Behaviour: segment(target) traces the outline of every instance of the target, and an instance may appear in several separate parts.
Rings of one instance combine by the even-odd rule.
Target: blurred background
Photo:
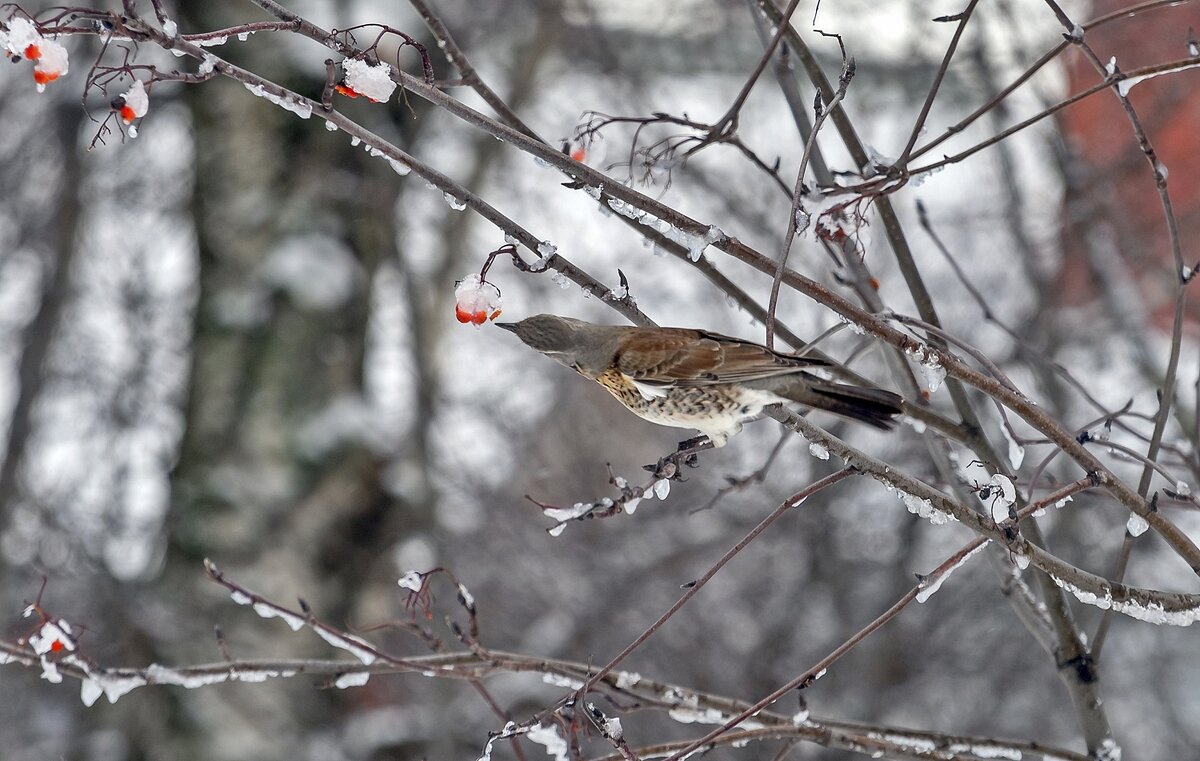
[[[448,566],[476,597],[486,646],[603,664],[650,623],[705,569],[784,498],[834,469],[791,435],[763,481],[712,500],[727,479],[755,472],[780,440],[776,423],[758,422],[636,515],[569,525],[560,538],[526,496],[563,505],[610,495],[606,463],[632,481],[683,437],[625,414],[608,395],[492,327],[456,323],[452,287],[504,241],[500,232],[311,119],[303,122],[229,80],[156,87],[138,138],[103,137],[79,101],[97,41],[75,37],[70,75],[37,94],[25,66],[0,72],[0,605],[8,641],[29,633],[20,613],[47,579],[42,606],[85,630],[81,644],[103,666],[187,665],[221,659],[212,628],[220,626],[234,657],[333,657],[318,637],[258,618],[204,578],[202,559],[285,605],[302,596],[324,621],[359,628],[407,616],[398,575]],[[893,200],[946,327],[980,348],[1032,398],[1072,428],[1103,415],[1047,361],[1062,365],[1103,408],[1153,416],[1169,349],[1175,274],[1151,175],[1115,99],[1104,92],[896,194]],[[375,677],[361,689],[327,690],[306,677],[192,690],[152,686],[86,709],[73,682],[53,685],[12,664],[0,672],[0,746],[12,761],[475,759],[501,722],[469,686],[412,676]],[[622,667],[699,690],[755,700],[807,668],[884,609],[970,537],[960,525],[934,527],[910,514],[881,485],[859,478],[808,502],[756,541]],[[764,49],[751,5],[733,0],[502,0],[437,0],[437,9],[484,78],[547,141],[569,138],[587,111],[642,116],[661,111],[711,123],[726,110]],[[1003,600],[1000,572],[980,559],[862,645],[805,694],[815,716],[1084,747],[1056,670]],[[639,307],[660,324],[691,325],[762,341],[763,329],[687,263],[663,254],[534,159],[409,96],[381,105],[339,99],[337,108],[478,194],[612,288],[624,271]],[[960,11],[962,3],[846,0],[821,4],[815,26],[841,35],[858,68],[844,106],[880,160],[899,156],[955,27],[929,19]],[[1128,759],[1186,758],[1200,745],[1200,643],[1194,631],[1116,618],[1099,668],[1111,723]],[[619,125],[603,132],[601,168],[665,202],[774,256],[785,234],[790,198],[734,149],[715,145],[680,167],[625,167],[635,128]],[[1063,39],[1055,15],[1036,0],[994,0],[973,17],[929,117],[925,139],[942,133]],[[1132,98],[1166,167],[1190,262],[1197,256],[1200,108],[1195,71],[1140,83]],[[1109,575],[1124,533],[1125,510],[1106,497],[1083,496],[1043,520],[1051,550],[1086,570]],[[1124,18],[1087,39],[1124,69],[1187,56],[1185,28],[1200,25],[1194,3]],[[1069,51],[930,158],[957,151],[1100,80],[1076,51]],[[324,85],[326,50],[302,38],[261,34],[212,49],[233,62],[314,98]],[[739,136],[790,185],[804,145],[771,73],[755,87],[740,117]],[[546,311],[615,323],[619,314],[546,276],[523,275],[500,259],[488,276],[503,289],[505,320]],[[326,28],[385,22],[430,45],[438,78],[455,78],[416,15],[402,3],[301,1],[286,6]],[[1197,341],[1191,310],[1165,463],[1195,485]],[[907,425],[887,435],[814,416],[814,421],[929,483],[943,484],[923,435]],[[1150,535],[1136,546],[1129,582],[1191,592],[1188,569]],[[916,313],[876,219],[869,215],[861,242],[886,306]],[[167,2],[183,34],[264,19],[250,2]],[[527,719],[564,693],[530,674],[488,682],[499,703]],[[807,339],[838,323],[834,313],[785,290],[779,318]],[[877,382],[891,384],[881,352],[844,330],[825,347]],[[837,288],[839,272],[815,240],[794,247],[791,266]],[[698,728],[635,713],[623,718],[628,737],[693,737]],[[770,280],[711,250],[720,271],[765,305]],[[841,60],[835,42],[809,33],[815,8],[802,3],[795,22],[835,79]],[[987,300],[987,314],[915,219],[918,200],[961,272]],[[819,143],[835,172],[856,169],[831,131]],[[1108,0],[1066,6],[1081,21],[1133,4]],[[426,653],[422,643],[392,632],[372,636],[397,653]],[[791,759],[842,759],[850,754],[800,744]],[[777,746],[715,750],[714,758],[760,758]],[[1169,504],[1171,519],[1197,537],[1198,515]],[[183,62],[144,47],[137,61],[170,68]],[[993,408],[979,404],[993,442],[1005,447]],[[1053,462],[1050,483],[1080,476],[1065,462]],[[1094,633],[1100,612],[1077,608],[1083,630]],[[1142,466],[1108,458],[1134,484]],[[1029,446],[1025,477],[1049,449]],[[85,106],[102,119],[109,106],[93,94]],[[417,56],[403,50],[400,63],[419,73]],[[467,90],[451,92],[487,112]],[[931,403],[950,411],[944,388]]]

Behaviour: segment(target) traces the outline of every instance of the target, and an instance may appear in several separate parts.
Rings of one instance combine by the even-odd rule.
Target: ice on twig
[[[1085,590],[1055,576],[1051,576],[1057,585],[1071,594],[1082,603],[1106,610],[1110,609],[1138,620],[1158,625],[1188,626],[1200,619],[1200,605],[1167,611],[1163,605],[1155,602],[1141,602],[1131,599],[1117,601],[1113,598],[1111,588],[1106,584],[1101,584],[1102,594]]]
[[[525,735],[531,742],[542,745],[546,750],[547,755],[551,756],[557,761],[570,761],[569,745],[555,724],[539,725],[530,728]]]
[[[282,96],[272,93],[259,84],[244,83],[245,88],[253,94],[266,100],[304,119],[310,118],[312,114],[311,104],[295,99],[299,96],[292,96],[288,95]]]
[[[623,730],[620,718],[605,718],[603,730],[609,738],[615,739],[619,740],[623,738]]]
[[[725,235],[718,227],[711,226],[702,234],[693,234],[680,229],[667,221],[616,198],[608,198],[607,203],[613,211],[659,232],[662,236],[686,249],[689,259],[694,262],[699,260],[705,249],[711,244],[721,240]]]
[[[258,602],[253,604],[253,610],[262,618],[266,619],[277,617],[283,620],[293,631],[297,631],[304,626],[305,622],[303,618],[283,609],[266,602]]]
[[[934,525],[943,525],[949,522],[958,520],[952,515],[936,508],[927,500],[897,489],[897,496],[905,505],[909,512],[930,521]]]
[[[372,146],[367,146],[367,153],[373,157],[382,158],[387,161],[395,173],[400,176],[407,176],[411,171],[411,167],[402,161],[394,158],[388,155],[382,151]],[[453,205],[459,201],[451,202],[449,194],[446,194],[448,203],[457,210],[465,207],[465,203],[460,208]],[[358,138],[352,138],[352,146],[358,145]]]
[[[478,761],[491,761],[492,749],[496,741],[509,738],[518,733],[516,722],[510,721],[505,726],[502,731],[491,735]]]
[[[543,507],[543,515],[557,522],[556,526],[548,531],[553,536],[560,536],[567,522],[577,519],[592,511],[595,507],[595,503],[577,502],[569,508]]]
[[[867,332],[865,328],[855,321],[844,315],[839,315],[839,319],[843,324],[847,325],[851,332],[856,335],[863,336],[867,335]]]
[[[942,365],[938,354],[931,348],[923,344],[918,344],[905,350],[906,354],[917,363],[917,368],[924,380],[927,390],[931,394],[940,387],[946,375],[946,370]]]
[[[687,724],[692,723],[712,725],[717,725],[726,723],[729,717],[720,710],[713,708],[701,709],[689,707],[677,707],[669,710],[668,714],[670,718],[680,723]]]
[[[617,671],[615,683],[617,688],[622,689],[629,689],[637,685],[641,680],[641,675],[636,672]]]
[[[1103,739],[1096,751],[1096,756],[1097,761],[1121,761],[1122,755],[1122,748],[1110,737]]]
[[[377,659],[369,643],[355,636],[338,632],[321,625],[314,625],[313,629],[320,637],[333,646],[349,652],[365,665],[369,665]]]
[[[1008,444],[1008,456],[1010,464],[1014,471],[1019,470],[1023,462],[1025,451],[1023,447],[1018,443],[1010,432],[1007,426],[1001,425],[1001,431]]]
[[[1127,532],[1133,537],[1138,537],[1147,531],[1149,527],[1147,520],[1143,517],[1135,513],[1131,513],[1127,522],[1126,527]]]
[[[1144,81],[1166,74],[1174,74],[1189,69],[1200,67],[1200,63],[1158,71],[1138,76],[1129,77],[1120,81],[1117,85],[1118,92],[1122,97],[1127,96],[1134,86]]]
[[[1015,487],[1010,479],[1002,474],[993,474],[988,485],[981,494],[986,493],[990,504],[993,521],[999,524],[1008,520],[1011,516],[1011,509],[1015,503],[1017,498]]]
[[[574,678],[554,673],[542,673],[542,681],[547,684],[572,690],[578,690],[583,686],[584,682]]]
[[[102,693],[110,704],[115,703],[121,697],[136,688],[149,684],[145,677],[137,674],[112,674],[90,669],[81,681],[80,695],[81,701],[85,706],[89,707],[95,704]]]
[[[423,586],[423,576],[419,572],[413,571],[407,571],[398,581],[398,585],[402,588],[407,589],[413,592],[420,592]]]
[[[351,687],[364,686],[368,681],[370,676],[370,672],[365,671],[361,672],[354,672],[342,674],[335,679],[334,686],[339,689],[345,689]]]
[[[654,483],[653,488],[654,496],[661,500],[665,500],[668,496],[670,492],[670,481],[666,479],[660,479]]]
[[[940,364],[936,356],[927,361],[918,365],[918,368],[921,373],[927,388],[930,393],[936,392],[941,385],[946,375],[946,370]]]
[[[918,603],[924,603],[937,592],[949,576],[987,546],[986,541],[967,553],[955,563],[941,572],[924,578],[920,583],[920,589],[915,598]]]

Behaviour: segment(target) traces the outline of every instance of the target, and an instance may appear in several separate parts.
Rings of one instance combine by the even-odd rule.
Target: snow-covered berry
[[[390,67],[385,64],[372,64],[360,59],[347,59],[342,62],[344,81],[335,87],[337,92],[352,98],[362,96],[374,102],[388,101],[397,86],[391,78]]]
[[[563,142],[563,152],[575,161],[594,166],[598,165],[603,161],[605,153],[605,146],[602,137],[596,134],[589,134],[585,137],[577,137]]]
[[[27,18],[20,16],[15,16],[7,21],[8,31],[0,31],[0,43],[6,48],[6,56],[12,56],[25,57],[31,60],[37,60],[41,54],[39,46],[42,38],[35,25]]]
[[[136,119],[144,117],[148,111],[149,101],[143,82],[139,80],[135,80],[132,86],[124,93],[113,101],[113,107],[125,124],[130,124]]]
[[[489,320],[493,320],[501,314],[501,297],[499,289],[494,285],[483,280],[478,274],[472,273],[458,282],[455,287],[456,306],[455,313],[458,321],[465,324],[469,323],[478,326]]]
[[[9,19],[7,32],[0,32],[0,44],[5,48],[6,56],[25,58],[34,62],[33,76],[39,92],[43,92],[47,84],[67,74],[69,69],[69,57],[66,48],[56,41],[42,36],[33,22],[26,18],[17,16]]]

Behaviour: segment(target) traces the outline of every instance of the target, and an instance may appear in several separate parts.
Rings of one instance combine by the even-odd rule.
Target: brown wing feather
[[[616,357],[616,367],[626,376],[649,385],[682,387],[701,386],[759,379],[794,373],[804,369],[830,364],[823,360],[780,353],[754,343],[705,331],[682,329],[636,329],[630,333]]]

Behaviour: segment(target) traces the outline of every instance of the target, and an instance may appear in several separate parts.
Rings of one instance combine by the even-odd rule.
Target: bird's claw
[[[649,472],[657,479],[678,481],[682,482],[688,480],[683,477],[680,467],[679,460],[676,455],[670,455],[659,459],[657,463],[643,466],[643,469]],[[688,458],[684,458],[685,463]]]

